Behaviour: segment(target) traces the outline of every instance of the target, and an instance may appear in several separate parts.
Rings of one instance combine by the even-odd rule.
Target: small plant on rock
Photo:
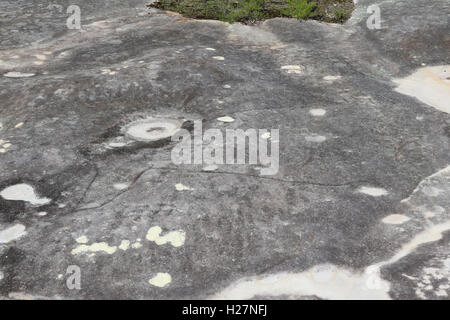
[[[283,14],[290,17],[294,17],[298,19],[306,19],[311,16],[317,4],[316,2],[310,2],[307,0],[287,0],[286,3],[286,8],[281,11],[282,13]]]

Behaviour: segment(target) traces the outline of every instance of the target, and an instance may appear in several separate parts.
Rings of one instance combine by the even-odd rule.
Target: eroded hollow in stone
[[[153,142],[169,138],[173,136],[177,131],[181,129],[182,125],[181,121],[173,119],[161,118],[147,118],[149,119],[139,120],[134,122],[128,125],[125,129],[125,134],[128,138],[139,141],[146,142]]]

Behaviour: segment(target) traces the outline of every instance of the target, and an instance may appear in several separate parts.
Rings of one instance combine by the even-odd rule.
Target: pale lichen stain
[[[357,191],[364,194],[370,195],[374,197],[384,196],[388,194],[387,190],[386,190],[383,188],[367,186],[361,186]]]
[[[400,214],[391,214],[393,215],[386,216],[386,217],[382,219],[382,222],[386,224],[392,224],[396,225],[398,224],[402,224],[410,220],[410,218],[404,215]]]
[[[400,93],[415,97],[419,100],[443,112],[450,113],[450,82],[449,78],[450,72],[450,65],[444,65],[440,66],[421,68],[411,75],[402,79],[394,79],[394,82],[399,86],[394,90]]]
[[[21,224],[17,224],[9,228],[2,230],[0,230],[0,244],[8,243],[10,242],[18,239],[25,235],[26,235],[25,226]]]
[[[333,82],[333,81],[341,79],[341,76],[333,76],[330,75],[326,76],[322,79],[328,82]]]
[[[361,274],[332,265],[317,265],[308,270],[298,273],[280,273],[242,279],[232,284],[218,293],[209,297],[211,299],[250,299],[258,295],[277,296],[281,295],[314,296],[324,299],[342,300],[343,299],[366,299],[385,300],[389,299],[388,293],[390,286],[388,282],[380,279],[376,273],[369,272],[365,272]]]
[[[159,236],[162,232],[162,228],[158,226],[154,226],[148,230],[146,237],[147,240],[154,242],[158,245],[163,245],[167,243],[171,243],[170,244],[175,247],[179,247],[183,245],[185,241],[185,232],[180,230],[178,231],[172,231],[168,233],[164,236]]]
[[[34,73],[30,73],[14,72],[9,72],[3,75],[6,77],[11,78],[26,78],[31,77],[35,75]]]
[[[232,117],[228,116],[225,116],[217,118],[217,120],[223,122],[227,123],[234,122],[234,119]]]
[[[0,196],[7,200],[20,201],[25,201],[38,206],[44,205],[50,203],[52,199],[46,198],[39,198],[36,194],[33,187],[29,185],[22,183],[7,187],[0,192]]]
[[[317,109],[310,109],[309,112],[312,116],[317,117],[321,117],[325,115],[326,114],[326,110],[319,108],[315,108]]]

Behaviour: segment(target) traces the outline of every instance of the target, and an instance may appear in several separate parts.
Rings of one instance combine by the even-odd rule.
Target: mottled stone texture
[[[275,18],[255,26],[191,20],[146,7],[146,0],[112,1],[80,0],[82,31],[66,29],[66,9],[73,1],[45,1],[0,0],[0,138],[4,152],[0,153],[0,190],[22,182],[32,186],[39,196],[53,201],[40,207],[26,202],[0,199],[0,231],[19,224],[26,226],[26,234],[0,246],[0,292],[1,298],[142,299],[208,298],[239,279],[281,272],[299,273],[325,263],[358,273],[379,262],[388,260],[431,223],[445,223],[450,215],[448,174],[444,171],[437,178],[413,192],[422,180],[450,165],[450,116],[409,96],[395,92],[392,79],[405,77],[424,65],[449,65],[448,0],[402,0],[381,2],[381,30],[370,30],[366,27],[368,0],[360,0],[351,19],[343,25]],[[202,119],[204,128],[280,129],[280,169],[277,175],[261,177],[255,165],[220,165],[216,171],[202,171],[202,165],[175,166],[169,157],[174,143],[121,145],[122,129],[134,120],[155,117]],[[449,299],[450,235],[445,232],[401,259],[382,268],[381,277],[390,283],[390,298]],[[71,264],[81,267],[81,290],[68,290],[66,270]],[[161,244],[145,239],[149,228],[161,226],[161,237],[179,237]],[[400,225],[384,224],[381,219],[392,214],[404,214],[412,219]],[[93,252],[74,251],[81,236],[86,236]],[[362,186],[384,189],[380,197],[358,192]],[[2,75],[15,71],[34,76],[10,78]],[[215,119],[229,115],[235,120],[226,124]],[[324,109],[325,115],[313,116],[309,109]],[[188,190],[177,191],[176,184],[187,186]],[[312,295],[298,298],[318,298]]]

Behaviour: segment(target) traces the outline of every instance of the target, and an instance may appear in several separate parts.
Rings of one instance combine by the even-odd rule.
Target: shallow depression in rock
[[[182,125],[181,121],[170,119],[159,119],[149,118],[151,119],[140,120],[132,123],[126,127],[125,132],[126,136],[134,140],[146,142],[152,142],[168,138],[172,136],[180,129]]]

